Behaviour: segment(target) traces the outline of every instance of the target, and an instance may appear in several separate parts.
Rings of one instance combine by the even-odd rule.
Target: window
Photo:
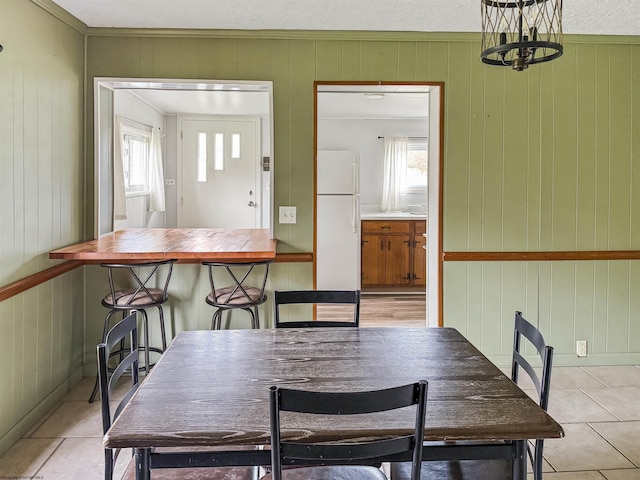
[[[122,146],[122,150],[124,181],[125,193],[130,194],[149,193],[149,166],[150,132],[124,124],[122,130],[123,139]]]
[[[426,190],[427,184],[428,160],[427,139],[415,137],[408,139],[407,148],[407,160],[406,183],[408,192],[416,192]]]

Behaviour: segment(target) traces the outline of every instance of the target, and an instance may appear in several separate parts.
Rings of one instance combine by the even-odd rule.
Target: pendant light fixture
[[[482,46],[481,61],[487,64],[502,66],[511,66],[514,70],[522,71],[530,65],[549,61],[559,57],[563,54],[562,38],[562,0],[518,0],[510,1],[488,0],[481,0],[482,20]]]

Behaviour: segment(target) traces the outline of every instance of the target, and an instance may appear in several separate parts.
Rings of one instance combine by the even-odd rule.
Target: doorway
[[[376,139],[381,150],[380,138],[386,136],[403,136],[427,139],[428,163],[428,184],[423,196],[426,210],[426,253],[421,267],[426,274],[425,305],[426,326],[437,326],[441,324],[442,293],[441,233],[442,229],[441,198],[442,183],[441,172],[442,163],[443,83],[413,82],[403,83],[371,82],[315,82],[315,134],[314,139],[316,176],[318,165],[318,150],[360,150],[360,202],[363,206],[369,204],[374,207],[380,204],[380,194],[373,190],[367,193],[367,185],[377,181],[375,169],[382,170],[382,165],[371,163],[372,158],[380,158],[382,154],[361,145],[353,146],[358,131],[372,141]],[[342,127],[326,128],[326,119],[332,117],[341,119]],[[314,234],[314,253],[317,247],[317,231],[324,226],[317,224],[318,218],[316,214]],[[393,97],[398,110],[381,107]],[[416,130],[411,125],[420,118],[424,120]],[[347,135],[337,134],[335,138],[327,132],[353,132]],[[391,294],[388,299],[392,300],[397,292],[386,292]],[[382,131],[381,125],[386,125],[386,130]],[[401,212],[408,215],[416,212]],[[368,131],[366,125],[373,125]],[[349,123],[358,127],[348,127]]]
[[[179,141],[180,145],[178,163],[178,195],[180,199],[178,205],[177,228],[207,227],[212,228],[261,228],[260,206],[263,200],[260,178],[260,117],[224,116],[210,116],[202,117],[180,116],[178,123],[180,132]]]

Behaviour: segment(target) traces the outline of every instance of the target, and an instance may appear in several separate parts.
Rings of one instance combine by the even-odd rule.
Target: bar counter
[[[49,259],[80,260],[87,263],[152,261],[175,258],[181,263],[199,263],[203,261],[221,261],[230,262],[275,259],[277,240],[270,238],[269,229],[178,228],[129,228],[106,234],[97,239],[65,247],[49,252]]]

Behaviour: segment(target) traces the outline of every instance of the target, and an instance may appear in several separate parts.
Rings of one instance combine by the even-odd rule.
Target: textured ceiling
[[[216,29],[282,30],[353,30],[447,32],[480,32],[480,0],[107,0],[52,0],[90,27]],[[564,0],[563,29],[566,34],[640,35],[640,0]]]

